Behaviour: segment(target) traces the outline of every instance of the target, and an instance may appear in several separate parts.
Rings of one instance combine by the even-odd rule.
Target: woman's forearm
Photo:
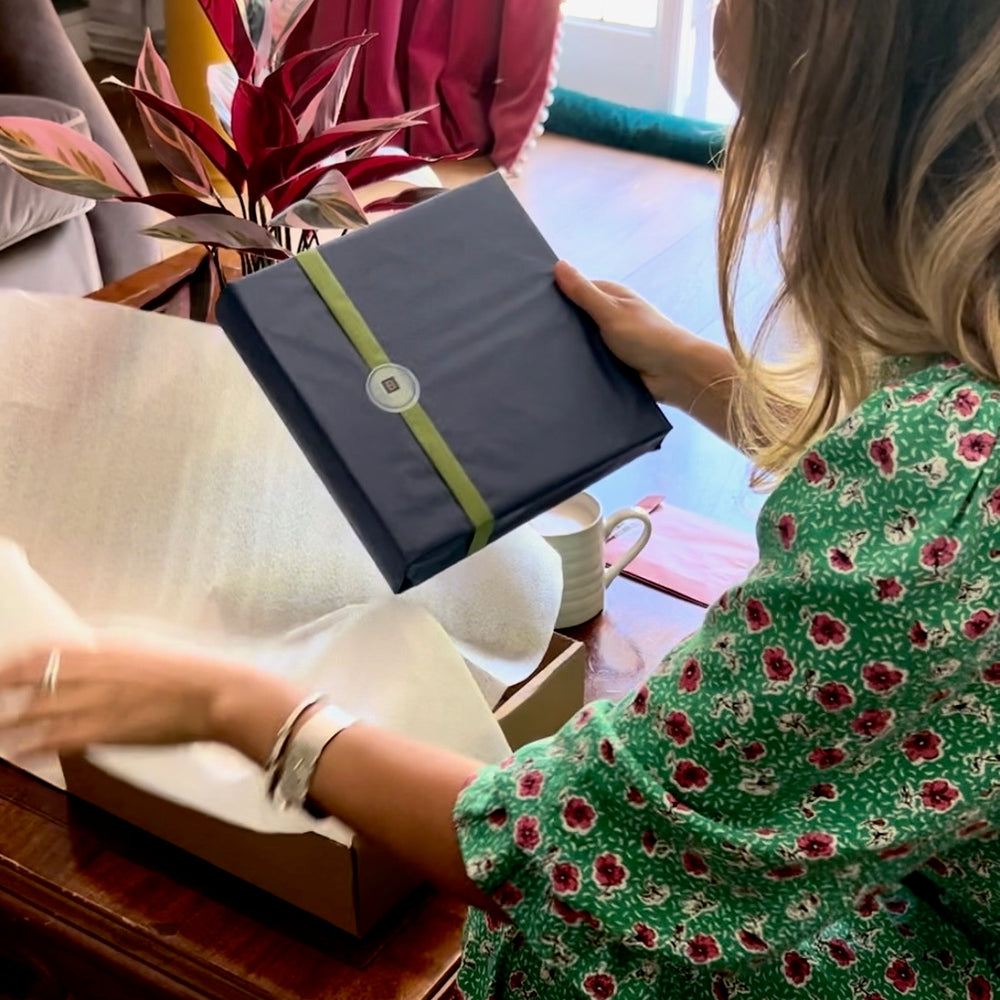
[[[322,754],[311,788],[311,799],[325,812],[338,818],[367,839],[387,849],[440,888],[470,904],[488,908],[489,902],[466,875],[452,818],[455,802],[463,786],[483,765],[471,760],[359,722],[340,733]],[[266,760],[280,726],[301,699],[301,691],[276,678],[248,673],[244,684],[228,690],[221,698],[217,716],[218,738],[261,765]]]
[[[739,442],[733,440],[730,418],[733,390],[737,376],[735,359],[728,349],[693,336],[685,349],[671,352],[664,360],[663,387],[655,392],[659,401],[682,409],[720,437],[739,447]]]
[[[482,909],[489,903],[467,876],[452,817],[455,803],[462,788],[482,765],[469,759],[361,723],[344,730],[323,754],[312,788],[312,798],[325,810],[338,817],[369,840],[376,842],[409,864],[444,891]]]

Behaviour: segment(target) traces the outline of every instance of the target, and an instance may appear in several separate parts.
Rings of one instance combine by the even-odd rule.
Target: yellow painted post
[[[207,71],[211,65],[226,62],[227,56],[198,0],[165,0],[165,19],[167,50],[167,61],[182,107],[200,115],[224,135],[211,103],[207,81]],[[233,191],[215,167],[206,162],[213,183],[219,193],[224,195]]]
[[[227,57],[198,1],[194,0],[166,0],[165,13],[168,64],[181,102],[186,109],[197,113],[217,127],[218,121],[211,107],[206,77],[208,66],[226,61]]]

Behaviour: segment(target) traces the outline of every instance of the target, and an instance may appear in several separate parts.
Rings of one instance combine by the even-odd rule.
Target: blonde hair
[[[719,230],[719,281],[726,331],[739,369],[732,410],[733,432],[755,460],[759,483],[785,474],[809,444],[875,389],[879,362],[892,356],[951,353],[986,378],[1000,381],[1000,2],[987,0],[745,0],[753,5],[754,38],[741,109],[728,149]],[[757,210],[767,208],[776,236],[784,282],[766,320],[749,350],[738,339],[734,311],[740,270]],[[801,347],[789,365],[777,366],[765,360],[777,317],[794,313]]]

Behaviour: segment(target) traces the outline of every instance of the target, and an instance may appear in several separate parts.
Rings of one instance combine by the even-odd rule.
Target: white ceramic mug
[[[603,610],[606,588],[641,551],[651,538],[652,524],[648,514],[639,508],[622,509],[605,519],[599,502],[591,494],[581,493],[535,519],[531,524],[560,555],[563,573],[563,593],[556,628],[568,628],[588,621]],[[612,567],[605,569],[605,542],[621,523],[631,519],[639,520],[642,525],[642,532],[639,538]]]

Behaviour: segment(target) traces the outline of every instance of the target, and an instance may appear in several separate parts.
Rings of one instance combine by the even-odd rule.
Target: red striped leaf
[[[344,176],[353,188],[361,187],[397,176],[438,161],[409,156],[378,156],[360,160],[348,160],[333,166],[322,164],[300,174],[271,191],[268,196],[275,212],[282,211],[295,202],[308,196],[313,187],[332,170]]]
[[[112,77],[103,82],[114,84],[130,92],[137,101],[164,117],[195,143],[195,144],[216,167],[236,190],[241,190],[246,179],[246,171],[243,161],[237,151],[206,121],[198,115],[168,102],[148,91],[136,89]]]
[[[352,151],[350,159],[359,160],[372,156],[391,141],[397,133],[390,133],[386,132],[373,137]],[[433,108],[428,107],[412,112],[406,112],[399,117],[406,123],[404,127],[410,127],[415,124],[424,124],[419,118]]]
[[[359,56],[362,46],[356,46],[348,50],[330,78],[302,110],[298,117],[300,138],[304,139],[310,136],[319,136],[339,123],[343,107]]]
[[[329,46],[304,52],[281,63],[262,85],[266,90],[287,100],[296,115],[300,114],[326,86],[333,75],[337,72],[345,57],[352,50],[358,50],[376,36],[369,34],[349,37]]]
[[[258,176],[257,189],[267,196],[275,189],[304,171],[331,157],[366,144],[382,136],[392,137],[401,129],[419,123],[407,116],[395,118],[370,119],[351,122],[336,126],[320,136],[305,140],[290,147],[271,151],[262,160]]]
[[[266,61],[267,72],[281,62],[288,40],[310,8],[313,4],[313,0],[271,0],[267,10],[268,26],[264,32],[270,35],[270,51]]]
[[[237,0],[198,0],[205,12],[221,44],[242,79],[251,79],[255,61],[255,49],[247,31],[246,22]]]
[[[364,206],[367,213],[389,212],[404,209],[419,204],[443,193],[447,189],[434,187],[419,187],[408,189],[397,195],[372,202]]]
[[[437,161],[425,158],[406,155],[385,155],[356,160],[349,160],[337,166],[354,188],[356,188],[386,180],[432,164]]]
[[[194,197],[178,192],[164,192],[144,196],[122,197],[118,201],[141,203],[167,213],[175,217],[182,217],[203,214],[233,215],[229,210],[217,205],[204,202]]]
[[[161,115],[140,104],[138,108],[145,134],[152,150],[162,165],[181,183],[198,194],[208,196],[213,191],[212,183],[196,146],[186,135]],[[179,106],[180,100],[174,87],[168,67],[153,45],[151,32],[147,29],[135,76],[135,87],[153,93],[169,103]]]
[[[283,100],[242,79],[238,84],[233,98],[231,123],[233,140],[245,164],[250,165],[267,149],[284,148],[297,143],[297,130],[295,121],[289,108]]]

